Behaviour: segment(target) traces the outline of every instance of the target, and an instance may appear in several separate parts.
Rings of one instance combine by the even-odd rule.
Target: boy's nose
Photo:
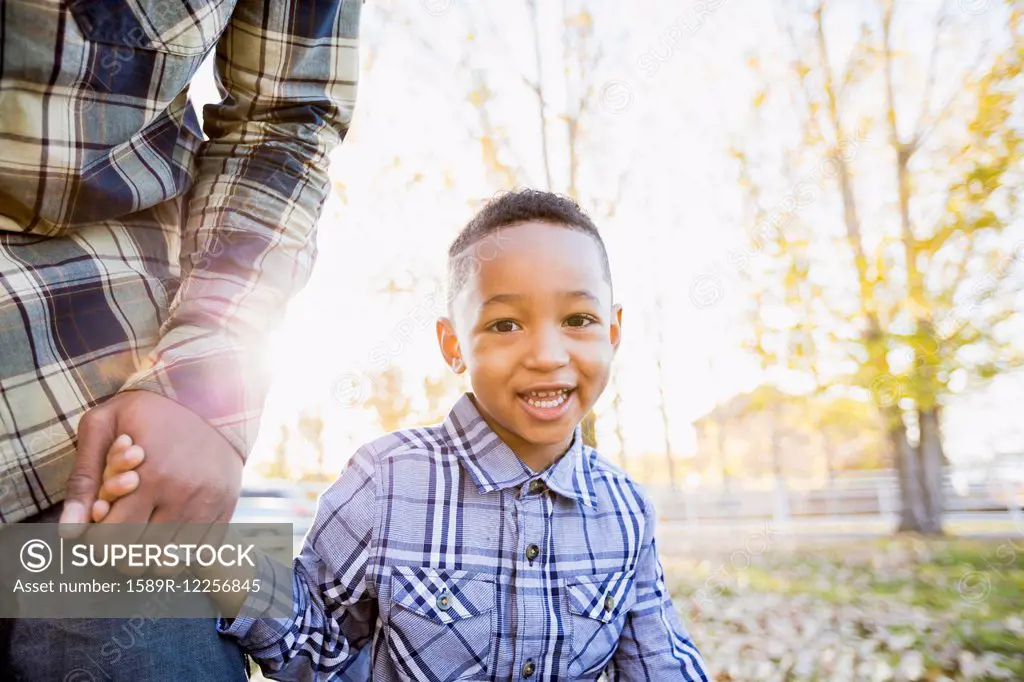
[[[528,368],[542,371],[563,366],[569,363],[569,356],[564,337],[560,330],[543,328],[535,331],[531,338],[531,343],[524,360],[524,365]]]

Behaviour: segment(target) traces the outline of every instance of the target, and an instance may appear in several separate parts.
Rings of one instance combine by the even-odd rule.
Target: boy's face
[[[569,443],[572,433],[607,385],[611,361],[620,341],[621,307],[612,303],[610,284],[605,280],[599,247],[588,234],[561,226],[536,221],[507,227],[471,248],[470,276],[452,303],[452,318],[438,320],[438,337],[445,360],[456,372],[468,371],[477,403],[492,428],[522,456],[524,450],[558,456]]]

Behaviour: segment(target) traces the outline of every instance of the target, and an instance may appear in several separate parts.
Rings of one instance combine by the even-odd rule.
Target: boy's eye
[[[585,327],[598,322],[596,319],[588,315],[580,314],[569,316],[565,322],[567,326],[580,328]]]
[[[518,326],[517,322],[507,319],[499,320],[491,324],[488,328],[501,333],[507,333],[515,331]]]

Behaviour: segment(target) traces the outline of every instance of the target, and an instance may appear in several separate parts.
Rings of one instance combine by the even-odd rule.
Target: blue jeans
[[[6,682],[179,682],[191,681],[244,682],[248,679],[246,660],[236,641],[217,634],[211,606],[211,617],[195,619],[20,619],[6,621],[7,656],[0,655],[0,678]],[[61,504],[22,522],[55,523],[59,517]]]

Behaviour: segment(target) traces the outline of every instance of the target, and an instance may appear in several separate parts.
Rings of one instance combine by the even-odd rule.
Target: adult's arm
[[[259,357],[267,333],[278,323],[290,298],[305,285],[316,257],[315,226],[330,187],[327,176],[328,152],[344,138],[352,117],[358,71],[357,33],[362,0],[240,0],[216,49],[216,77],[222,101],[204,108],[204,128],[208,138],[198,156],[198,173],[189,199],[180,257],[182,283],[149,364],[128,379],[121,391],[144,389],[175,400],[200,415],[223,435],[244,459],[253,445],[267,389],[267,378]]]
[[[158,341],[143,367],[128,379],[117,396],[87,412],[80,423],[75,467],[68,481],[64,523],[83,523],[100,486],[104,455],[118,433],[128,433],[147,450],[139,489],[115,504],[107,521],[211,521],[228,519],[237,499],[242,463],[253,446],[269,382],[260,360],[266,335],[279,321],[290,298],[305,285],[316,257],[315,227],[329,189],[327,170],[329,151],[343,139],[352,118],[358,70],[357,34],[362,0],[240,0],[216,49],[216,74],[221,101],[204,109],[204,125],[208,138],[198,156],[196,178],[189,197],[180,253],[181,281]]]

